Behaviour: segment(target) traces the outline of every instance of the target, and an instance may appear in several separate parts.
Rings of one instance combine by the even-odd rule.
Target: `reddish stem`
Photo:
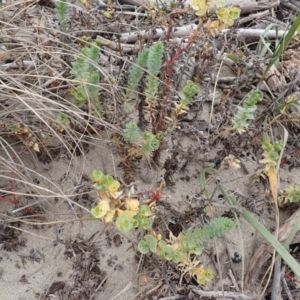
[[[12,194],[13,199],[13,203],[17,205],[18,203],[19,205],[19,201],[17,199],[15,194],[13,193],[14,189],[14,185],[13,180],[10,180],[10,187]],[[13,178],[13,172],[10,172],[10,177]]]
[[[168,28],[165,39],[167,42],[170,40],[171,35],[173,27],[171,24]]]
[[[183,52],[183,48],[178,48],[174,56],[168,64],[167,69],[167,78],[166,82],[169,86],[171,78],[171,77],[173,66],[175,62],[181,54]],[[186,47],[187,50],[192,44],[195,38],[196,34],[194,32],[193,34],[190,38],[189,42]]]
[[[183,48],[179,48],[175,53],[175,54],[172,59],[168,62],[167,67],[166,73],[165,88],[165,92],[164,90],[165,95],[167,95],[169,91],[171,82],[171,77],[173,69],[173,66],[183,51]],[[161,131],[164,124],[164,120],[166,107],[168,100],[167,96],[164,96],[161,106],[161,109],[159,121],[157,131]],[[187,50],[192,44],[196,36],[196,32],[194,33],[193,33],[189,40],[189,42],[186,47]],[[172,29],[172,26],[169,26],[166,36],[166,41],[168,41],[170,37]]]
[[[27,14],[27,9],[29,5],[30,4],[26,3],[25,6],[23,14],[24,20],[27,22],[25,23],[30,23],[30,21]]]
[[[13,161],[16,157],[22,156],[21,155],[28,152],[30,150],[26,147],[24,148],[20,151],[20,152],[15,155],[14,155],[11,157]]]
[[[11,199],[5,197],[1,197],[0,195],[0,201],[1,201],[13,204],[18,204],[19,202],[16,203],[15,200],[11,200]]]
[[[287,273],[285,273],[284,276],[288,279],[294,282],[295,282],[299,283],[300,281],[295,278],[295,277],[290,275]]]

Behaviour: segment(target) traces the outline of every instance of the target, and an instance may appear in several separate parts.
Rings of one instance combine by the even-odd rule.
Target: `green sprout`
[[[176,108],[175,109],[175,114],[177,118],[179,115],[184,113],[189,109],[188,106],[193,100],[193,97],[197,95],[200,91],[200,87],[198,85],[194,84],[194,82],[190,80],[187,80],[186,84],[182,90],[179,94],[180,100],[180,102],[175,104]]]
[[[270,170],[268,169],[276,167],[278,159],[279,159],[279,154],[283,146],[283,142],[282,140],[276,141],[276,142],[272,144],[270,141],[270,139],[265,133],[264,138],[264,140],[262,146],[263,150],[264,150],[263,154],[264,158],[259,162],[266,165],[266,171]]]
[[[166,243],[166,241],[162,240],[160,240],[158,244],[159,250],[157,252],[158,255],[162,257],[166,260],[169,261],[173,260],[174,254],[175,252],[173,248]]]
[[[300,185],[296,185],[293,187],[289,187],[284,189],[283,194],[280,198],[280,204],[282,205],[288,203],[295,203],[300,201]]]
[[[149,159],[154,151],[155,151],[159,148],[161,139],[162,139],[162,134],[160,133],[154,134],[149,131],[146,131],[140,136],[137,124],[134,122],[129,122],[125,127],[123,131],[125,139],[131,142],[138,142],[139,140],[143,140],[140,144],[140,150],[142,155],[147,159]]]
[[[206,282],[207,281],[211,281],[213,277],[213,273],[209,270],[204,269],[203,267],[199,267],[194,271],[193,275],[196,276],[197,282],[201,285],[205,284]]]
[[[236,7],[229,6],[227,7],[221,7],[217,9],[216,13],[219,20],[227,26],[231,26],[235,23],[233,22],[240,17],[240,12],[241,12],[240,8]]]
[[[98,64],[100,53],[100,49],[98,43],[91,43],[87,46],[81,49],[81,53],[75,56],[75,61],[71,62],[72,68],[71,73],[76,81],[76,87],[70,92],[73,96],[73,103],[79,107],[83,107],[87,100],[89,100],[89,107],[91,107],[90,112],[98,117],[101,117],[103,113],[103,106],[99,99],[100,95],[100,77],[96,65]]]
[[[109,188],[115,181],[113,177],[109,175],[105,175],[100,171],[94,171],[92,174],[92,179],[94,182],[94,187],[98,190],[108,190]]]
[[[127,91],[126,96],[129,100],[133,92],[136,89],[138,84],[142,78],[142,77],[144,73],[144,69],[146,66],[149,49],[143,49],[139,54],[135,62],[132,66],[129,73],[129,78]]]
[[[57,123],[58,123],[64,127],[69,127],[70,123],[70,121],[68,117],[63,113],[62,114],[61,112],[57,114],[56,119]]]
[[[263,94],[258,90],[253,90],[248,93],[246,97],[243,101],[243,106],[239,106],[237,107],[238,111],[235,115],[232,120],[233,125],[233,129],[237,130],[240,134],[246,131],[244,130],[247,129],[249,125],[248,120],[252,120],[255,119],[253,113],[256,111],[257,107],[257,102],[262,100],[263,98]]]
[[[138,243],[138,249],[142,254],[146,254],[150,252],[155,252],[156,250],[157,244],[157,240],[151,235],[145,235],[143,239]]]
[[[148,218],[141,218],[140,222],[138,224],[138,228],[145,230],[147,230],[151,228],[152,226],[152,221]]]
[[[67,0],[59,0],[55,2],[55,10],[58,16],[60,21],[61,31],[64,33],[66,33],[68,29],[68,5]]]
[[[132,94],[132,93],[136,88],[138,84],[142,78],[145,68],[147,72],[146,79],[146,102],[149,104],[155,104],[157,98],[158,92],[158,88],[159,84],[158,75],[161,70],[162,66],[162,61],[164,46],[162,42],[158,42],[154,44],[148,49],[141,51],[135,62],[132,66],[129,73],[129,77],[127,93],[126,96],[129,100]]]
[[[139,130],[137,125],[136,122],[130,122],[128,123],[127,123],[124,130],[123,129],[125,139],[131,142],[137,142],[139,137]]]
[[[140,209],[140,212],[139,213],[142,218],[148,217],[151,216],[151,210],[149,206],[147,205],[142,205]]]

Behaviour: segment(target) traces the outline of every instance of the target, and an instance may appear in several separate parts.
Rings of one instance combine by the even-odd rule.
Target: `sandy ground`
[[[131,299],[139,290],[137,278],[138,266],[138,259],[135,259],[136,239],[135,235],[125,236],[121,234],[112,226],[103,226],[99,221],[67,221],[80,217],[83,212],[81,208],[63,199],[50,199],[39,204],[46,212],[49,225],[34,226],[30,225],[22,225],[18,230],[10,229],[17,232],[17,239],[19,244],[24,240],[24,245],[16,245],[15,250],[6,251],[2,246],[0,268],[1,273],[0,290],[0,299],[14,300],[19,299],[50,299],[51,295],[59,299],[76,299],[80,291],[95,291],[95,297],[89,299]],[[88,175],[96,168],[116,175],[121,171],[117,168],[118,160],[103,142],[89,151],[84,158],[77,156],[77,164],[71,164],[63,157],[47,165],[34,161],[34,156],[26,154],[23,161],[26,166],[33,169],[42,175],[39,179],[39,186],[46,182],[45,178],[51,179],[53,186],[58,185],[65,194],[72,194],[76,186],[76,180],[82,176],[83,172]],[[217,248],[213,244],[208,247],[209,251],[213,251],[223,259],[228,260],[228,252],[232,258],[237,251],[244,259],[244,264],[229,263],[236,278],[241,279],[243,273],[259,239],[252,228],[240,218],[241,237],[237,228],[224,238],[216,242]],[[197,200],[190,197],[199,191],[198,178],[193,176],[202,165],[192,164],[184,173],[175,175],[176,185],[171,189],[164,189],[168,197],[168,202],[173,210],[184,211],[187,206],[197,206]],[[249,201],[245,204],[259,210],[259,191],[253,191],[253,195],[249,195],[248,185],[250,176],[245,174],[244,170],[224,169],[218,176],[226,186],[241,201]],[[145,167],[141,169],[142,178],[149,178],[148,185],[139,179],[140,185],[151,187],[160,176],[160,171],[150,170]],[[95,203],[95,193],[91,191],[92,197],[85,200],[78,198],[74,201],[89,210]],[[258,166],[251,157],[244,156],[243,162],[250,174],[253,174]],[[272,209],[267,211],[262,221],[270,227],[274,225],[274,217]],[[15,211],[12,205],[1,202],[1,210],[8,212]],[[224,201],[220,198],[220,207],[216,206],[215,215],[221,215],[224,211]],[[224,283],[231,284],[223,269]],[[85,185],[91,188],[91,182],[86,181]],[[188,181],[184,180],[187,175],[192,178]],[[210,265],[209,260],[203,263]],[[28,204],[33,199],[27,199]],[[21,184],[17,187],[22,190]]]
[[[87,220],[79,221],[80,217],[87,214],[98,200],[89,177],[95,168],[120,179],[122,172],[118,166],[120,159],[114,154],[114,150],[108,139],[92,146],[84,156],[78,156],[71,161],[63,154],[48,164],[40,163],[35,154],[23,154],[22,161],[27,169],[27,179],[33,183],[32,190],[36,187],[45,189],[45,195],[58,195],[43,199],[20,195],[20,202],[24,205],[37,201],[35,208],[41,210],[46,217],[41,220],[45,225],[36,226],[23,224],[18,228],[17,223],[9,223],[12,236],[16,237],[7,243],[2,237],[0,269],[1,276],[0,285],[0,299],[12,300],[59,299],[99,299],[103,300],[124,299],[148,299],[140,290],[147,292],[158,284],[145,269],[139,268],[139,260],[136,256],[137,233],[126,236],[119,233],[114,226],[104,226],[99,221]],[[223,270],[220,274],[217,264],[213,265],[208,255],[202,257],[202,264],[213,269],[217,280],[205,286],[206,290],[220,290],[222,281],[223,286],[230,286],[234,283],[227,274],[230,268],[237,283],[241,280],[256,246],[262,241],[253,228],[240,217],[239,222],[241,234],[238,227],[224,237],[207,244],[207,252],[210,256],[218,255]],[[261,220],[269,229],[274,226],[274,210],[263,201],[265,190],[262,185],[249,187],[251,177],[259,167],[257,160],[251,153],[242,153],[239,158],[244,167],[237,170],[230,168],[221,170],[215,180],[219,179],[239,202],[252,211],[259,212],[265,204]],[[195,159],[195,163],[189,164],[184,172],[176,173],[173,179],[176,184],[170,188],[165,188],[163,192],[167,197],[168,207],[166,217],[171,218],[188,210],[199,207],[199,200],[196,196],[199,191],[199,172],[203,167],[203,161]],[[163,168],[158,169],[150,168],[142,161],[136,173],[136,184],[140,189],[155,188],[164,171]],[[217,199],[214,206],[214,216],[220,216],[227,210],[221,195],[215,193],[215,185],[213,180],[207,190],[213,195],[213,199]],[[300,175],[298,170],[291,173],[282,169],[281,176],[281,186],[296,182]],[[19,209],[10,204],[1,201],[1,211],[17,217]],[[213,162],[216,158],[217,152],[224,146],[220,144],[206,154],[206,159]],[[144,272],[147,276],[147,284],[143,287],[137,277]],[[233,263],[231,259],[236,251],[242,258],[242,263]],[[27,192],[21,182],[15,185],[16,192]],[[194,142],[187,137],[184,142],[187,149]],[[163,162],[169,154],[164,150],[161,159]],[[159,269],[154,276],[163,277]],[[80,196],[73,197],[77,193],[84,193]]]
[[[121,235],[111,226],[106,227],[97,221],[67,221],[81,217],[82,209],[62,199],[57,198],[56,200],[51,199],[38,203],[46,212],[48,225],[33,226],[29,225],[22,225],[20,229],[22,233],[17,237],[19,242],[24,241],[24,246],[16,246],[17,250],[5,251],[2,246],[1,253],[1,264],[0,299],[48,299],[51,293],[51,286],[56,282],[63,282],[70,292],[67,296],[62,295],[60,299],[76,299],[76,289],[99,290],[95,299],[112,299],[123,290],[130,287],[130,292],[123,292],[121,299],[128,299],[133,295],[134,277],[137,266],[134,256],[134,237],[125,237]],[[35,169],[34,165],[39,166],[38,172],[43,176],[35,174],[40,186],[45,182],[45,188],[52,189],[55,185],[60,187],[60,191],[70,195],[77,179],[83,174],[78,166],[84,166],[85,174],[91,174],[93,164],[103,170],[100,161],[101,155],[106,161],[109,156],[109,152],[103,153],[103,148],[99,146],[88,153],[84,159],[78,159],[76,167],[67,164],[64,158],[58,160],[46,165],[41,164],[30,155],[24,156],[24,163],[29,168]],[[89,210],[96,202],[95,192],[89,203],[83,203],[79,197],[76,201]],[[14,210],[14,206],[1,202],[1,211],[10,212]],[[53,185],[49,186],[46,178],[50,179]],[[111,168],[108,172],[115,173]],[[34,199],[28,199],[28,204]],[[56,220],[67,220],[61,222]]]

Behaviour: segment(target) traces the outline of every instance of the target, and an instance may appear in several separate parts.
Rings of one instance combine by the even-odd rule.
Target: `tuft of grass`
[[[39,28],[29,24],[23,26],[26,22],[26,6],[21,3],[14,4],[14,8],[19,9],[25,14],[16,14],[14,19],[10,19],[11,6],[6,14],[6,7],[2,5],[1,10],[3,17],[0,21],[1,30],[5,27],[9,32],[8,36],[0,30],[1,54],[6,59],[14,58],[14,62],[7,62],[2,66],[1,60],[0,79],[1,90],[0,104],[0,200],[10,203],[14,216],[23,220],[25,211],[39,209],[36,213],[43,219],[37,220],[33,215],[32,222],[42,222],[46,220],[66,220],[72,214],[79,220],[76,210],[80,207],[86,216],[90,216],[90,211],[73,199],[79,195],[78,189],[85,171],[87,163],[85,155],[89,148],[100,144],[103,138],[100,134],[100,129],[120,132],[117,127],[96,116],[72,103],[71,87],[79,83],[71,75],[73,68],[68,62],[81,53],[82,46],[86,41],[75,37],[64,43],[57,38],[57,34],[64,34],[68,29],[68,17],[66,9],[69,1],[60,1],[57,8],[61,13],[61,29],[53,21],[54,28],[46,28],[50,32],[47,42],[41,38]],[[50,212],[56,205],[56,201],[69,203],[73,209],[68,212],[68,216],[54,215]],[[54,161],[65,157],[65,166],[51,175],[48,165]],[[104,87],[102,91],[109,107],[113,106],[113,91]],[[66,178],[60,180],[73,180],[74,184],[72,188],[60,184],[58,175],[61,170]],[[107,73],[99,65],[98,59],[90,62],[98,75]],[[93,76],[89,82],[99,87],[99,80]],[[18,51],[11,47],[12,42],[18,46]],[[20,207],[14,209],[14,204]],[[99,159],[102,159],[100,150]]]

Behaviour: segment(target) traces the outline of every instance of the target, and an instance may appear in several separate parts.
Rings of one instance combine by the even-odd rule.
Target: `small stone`
[[[139,286],[147,286],[149,282],[149,281],[148,277],[144,274],[141,274],[139,277]]]

